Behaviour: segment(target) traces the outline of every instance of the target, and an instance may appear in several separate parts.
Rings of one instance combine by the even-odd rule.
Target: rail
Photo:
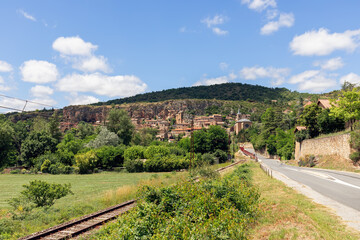
[[[114,219],[120,215],[128,211],[136,206],[136,200],[134,199],[128,201],[91,214],[82,217],[50,228],[18,239],[23,240],[48,239],[57,240],[69,239],[75,237],[84,233],[104,223]],[[244,161],[239,161],[228,165],[228,166],[216,169],[215,171],[220,172],[230,168],[243,162]],[[192,179],[196,182],[200,180],[200,176]]]
[[[257,162],[259,162],[258,159],[257,155],[248,151],[243,147],[240,146],[240,150],[247,156],[248,156],[253,159]],[[264,164],[261,161],[260,163],[260,167],[266,174],[272,178],[272,170]]]

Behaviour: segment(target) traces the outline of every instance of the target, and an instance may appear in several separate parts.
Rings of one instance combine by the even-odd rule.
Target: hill
[[[221,84],[206,86],[186,87],[152,92],[148,93],[140,94],[130,97],[118,99],[110,100],[106,102],[99,102],[92,105],[105,105],[129,103],[140,102],[156,102],[177,99],[214,99],[221,100],[244,101],[252,101],[261,102],[275,100],[284,102],[299,98],[300,97],[305,98],[313,96],[315,94],[301,93],[295,91],[291,91],[285,88],[270,88],[262,86],[238,83],[224,83],[226,84]]]

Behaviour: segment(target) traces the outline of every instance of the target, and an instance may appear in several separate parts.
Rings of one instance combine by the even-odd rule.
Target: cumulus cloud
[[[240,77],[247,80],[253,80],[265,78],[269,78],[272,80],[272,84],[274,85],[278,85],[282,84],[285,80],[285,77],[289,75],[290,71],[290,69],[286,68],[281,68],[265,67],[267,68],[262,67],[258,67],[254,66],[256,67],[244,67],[240,72]]]
[[[84,72],[92,72],[101,71],[105,73],[108,73],[112,71],[108,64],[107,59],[103,56],[98,56],[94,55],[94,51],[99,47],[89,42],[85,42],[84,40],[77,36],[78,37],[60,37],[56,39],[53,43],[53,49],[59,52],[61,57],[67,61],[72,63],[72,67],[75,69],[80,70]]]
[[[107,73],[111,72],[111,68],[108,65],[107,60],[105,57],[101,56],[97,57],[98,56],[91,56],[91,57],[83,59],[79,59],[74,62],[73,67],[76,69],[86,72],[90,72],[101,71]]]
[[[313,66],[319,66],[324,70],[328,70],[333,71],[341,68],[345,65],[344,64],[341,57],[336,57],[338,58],[334,58],[324,61],[320,61],[314,62]]]
[[[46,97],[53,94],[54,92],[55,91],[51,88],[47,86],[37,85],[33,87],[30,90],[30,92],[33,96],[43,98],[41,97]]]
[[[343,84],[344,84],[345,80],[347,82],[349,82],[353,84],[360,84],[360,76],[354,73],[350,73],[340,78],[340,83]]]
[[[11,72],[13,70],[12,66],[8,63],[4,61],[1,61],[0,59],[0,72]]]
[[[295,18],[294,17],[293,13],[281,13],[277,21],[271,21],[264,25],[261,29],[260,33],[263,35],[268,35],[279,30],[279,28],[284,27],[290,27],[294,25]]]
[[[100,101],[99,99],[93,96],[83,95],[79,96],[76,94],[72,94],[71,97],[67,97],[68,100],[70,105],[83,105],[95,103]]]
[[[24,11],[25,10],[19,9],[18,12],[19,13],[24,17],[27,19],[28,19],[35,22],[36,20],[37,19],[33,16]]]
[[[56,65],[53,64],[46,61],[30,60],[25,62],[24,62],[20,68],[21,73],[22,77],[22,80],[26,82],[40,83],[47,83],[51,82],[56,81],[59,75]]]
[[[294,84],[298,84],[298,88],[300,91],[321,92],[325,90],[336,86],[336,80],[332,78],[332,77],[321,71],[315,70],[309,70],[302,73],[296,75],[290,78],[289,83]]]
[[[290,44],[290,48],[295,55],[310,56],[314,55],[321,56],[328,55],[337,50],[345,50],[349,52],[353,52],[359,45],[360,29],[356,30],[349,30],[342,33],[329,33],[329,29],[320,28],[318,31],[314,30],[294,37]]]
[[[228,20],[228,17],[220,15],[216,15],[212,18],[208,17],[200,21],[204,24],[209,28],[212,29],[213,33],[217,35],[224,35],[228,34],[228,31],[220,29],[219,27],[214,27],[223,24]]]
[[[57,87],[60,91],[71,92],[92,92],[101,95],[112,97],[126,97],[141,93],[142,93],[147,89],[147,85],[143,82],[137,77],[132,75],[126,75],[108,76],[98,73],[91,74],[74,74],[68,75],[58,81]]]
[[[275,0],[241,0],[242,4],[246,4],[250,10],[251,9],[260,12],[264,10],[269,7],[275,8],[277,5]]]
[[[63,55],[78,56],[87,56],[91,55],[93,51],[94,51],[99,47],[96,45],[91,44],[93,43],[87,42],[86,42],[78,36],[74,36],[76,37],[60,37],[55,40],[52,45],[53,49],[59,52]]]
[[[212,29],[213,33],[217,35],[224,35],[228,34],[228,31],[220,29],[221,28],[215,27],[213,28]]]

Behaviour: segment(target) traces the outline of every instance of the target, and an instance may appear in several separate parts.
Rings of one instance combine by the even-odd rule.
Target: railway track
[[[18,239],[21,240],[33,240],[37,239],[46,240],[57,240],[68,239],[73,238],[82,234],[96,227],[114,219],[120,215],[128,211],[133,208],[136,204],[136,200],[131,200],[108,208],[82,217],[50,228]],[[233,163],[225,167],[220,168],[214,171],[222,172],[244,161],[238,161],[240,162]],[[198,181],[201,179],[198,177],[193,180]]]

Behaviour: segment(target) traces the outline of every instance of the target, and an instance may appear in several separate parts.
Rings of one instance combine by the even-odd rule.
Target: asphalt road
[[[259,160],[260,160],[273,170],[281,173],[291,179],[307,186],[319,193],[327,197],[344,205],[357,210],[360,211],[360,174],[338,171],[320,169],[306,168],[286,165],[277,160],[269,159],[259,155],[257,155]],[[250,149],[245,149],[253,153],[255,152]]]

